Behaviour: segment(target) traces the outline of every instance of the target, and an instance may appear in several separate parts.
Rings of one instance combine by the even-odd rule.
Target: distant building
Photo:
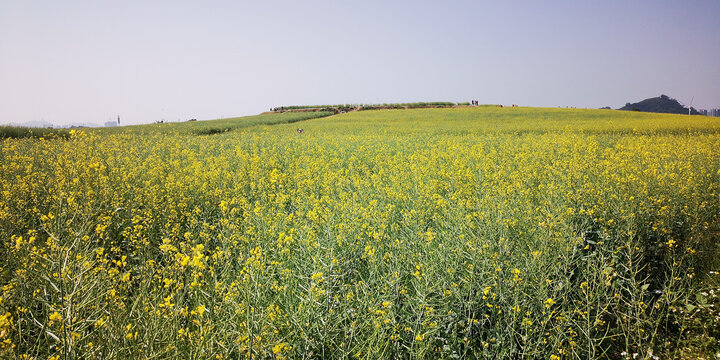
[[[115,121],[109,121],[104,123],[105,127],[114,127],[118,126],[118,123]]]
[[[720,108],[717,108],[709,110],[708,115],[709,116],[720,117]]]

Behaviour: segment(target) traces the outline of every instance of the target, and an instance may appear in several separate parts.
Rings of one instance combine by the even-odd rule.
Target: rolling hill
[[[679,103],[676,99],[671,98],[666,95],[660,95],[659,97],[649,98],[636,103],[626,103],[626,105],[618,109],[621,110],[647,112],[661,113],[682,114],[688,114],[688,108]],[[691,108],[691,115],[700,115],[695,108]]]

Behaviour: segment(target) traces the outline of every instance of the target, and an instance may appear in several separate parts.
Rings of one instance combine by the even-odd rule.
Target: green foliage
[[[68,131],[59,129],[35,128],[8,126],[0,126],[0,139],[9,138],[28,138],[32,137],[41,138],[50,138],[54,137],[63,138],[67,138],[69,135]]]

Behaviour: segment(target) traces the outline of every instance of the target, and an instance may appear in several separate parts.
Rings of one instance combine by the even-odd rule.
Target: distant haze
[[[720,1],[411,1],[46,1],[0,1],[0,124],[36,121],[60,125],[74,123],[104,123],[121,117],[122,124],[216,118],[259,113],[280,105],[433,101],[461,101],[555,107],[619,108],[626,103],[666,94],[701,109],[720,107]]]

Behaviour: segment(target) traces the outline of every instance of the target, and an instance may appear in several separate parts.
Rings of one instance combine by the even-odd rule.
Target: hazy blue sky
[[[416,101],[470,101],[537,106],[617,107],[663,93],[700,108],[720,107],[720,0],[648,1],[298,1],[114,1],[0,0],[0,123],[41,121],[63,124],[74,122],[102,123],[119,114],[126,124],[191,118],[206,119],[259,113],[273,106],[301,104],[407,102]]]

